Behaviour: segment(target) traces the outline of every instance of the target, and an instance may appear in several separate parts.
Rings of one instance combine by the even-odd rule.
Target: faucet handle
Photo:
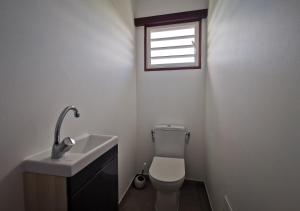
[[[60,158],[76,144],[75,140],[70,137],[67,137],[63,139],[63,141],[58,144],[54,144],[52,150],[52,159],[58,159]]]
[[[66,139],[65,137],[61,143],[61,152],[63,152],[63,153],[68,151],[76,144],[75,140],[70,137],[66,137]]]
[[[75,140],[70,137],[67,137],[63,139],[63,143],[68,146],[72,146],[76,144]]]

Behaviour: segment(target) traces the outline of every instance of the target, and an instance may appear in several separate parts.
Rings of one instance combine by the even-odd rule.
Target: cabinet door
[[[95,177],[84,186],[83,186],[81,190],[72,197],[70,205],[70,211],[118,211],[118,163],[117,159],[113,159],[110,163],[99,172],[95,176]]]

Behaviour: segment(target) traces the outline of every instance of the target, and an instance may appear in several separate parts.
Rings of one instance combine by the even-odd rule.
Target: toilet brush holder
[[[145,187],[146,183],[146,177],[144,175],[145,168],[147,163],[145,162],[144,162],[142,171],[141,172],[141,173],[136,175],[134,179],[134,187],[137,189],[143,189]]]
[[[137,189],[143,189],[145,187],[146,183],[146,179],[144,175],[142,174],[138,174],[135,176],[134,183],[134,187]]]

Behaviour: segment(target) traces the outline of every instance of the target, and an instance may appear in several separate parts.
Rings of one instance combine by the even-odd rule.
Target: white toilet
[[[149,176],[152,184],[157,191],[156,198],[156,202],[155,207],[156,211],[177,211],[179,207],[179,197],[180,189],[184,181],[185,177],[185,167],[184,154],[186,141],[188,141],[190,135],[189,131],[185,128],[181,126],[171,125],[156,125],[152,131],[152,137],[154,142],[155,150],[155,154],[149,170]]]

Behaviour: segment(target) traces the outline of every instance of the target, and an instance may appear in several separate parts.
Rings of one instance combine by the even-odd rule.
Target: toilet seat
[[[170,183],[175,183],[180,181],[184,179],[185,175],[185,168],[184,159],[178,158],[159,157],[155,156],[153,159],[149,172],[150,176],[154,179],[161,182]]]

